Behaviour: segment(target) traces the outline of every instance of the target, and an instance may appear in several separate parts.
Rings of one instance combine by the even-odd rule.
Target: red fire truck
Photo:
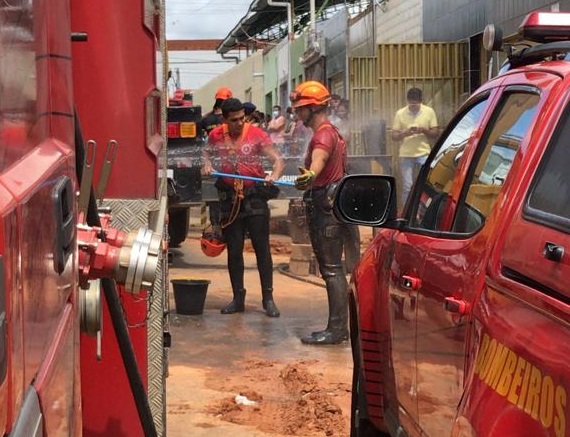
[[[163,436],[165,428],[164,380],[166,373],[165,348],[168,344],[166,278],[166,155],[163,137],[163,95],[157,84],[157,57],[164,46],[161,2],[134,0],[76,0],[14,0],[0,3],[0,434],[12,436]]]
[[[380,227],[352,276],[350,291],[350,321],[354,368],[351,436],[529,436],[570,436],[570,366],[567,359],[570,353],[570,259],[565,247],[570,247],[570,147],[570,13],[530,13],[521,26],[522,46],[494,43],[508,52],[500,74],[486,83],[468,99],[441,135],[419,175],[402,215],[397,214],[395,181],[392,177],[376,175],[348,175],[338,187],[333,210],[345,222]],[[486,43],[494,45],[491,27],[485,33]]]
[[[168,229],[171,246],[176,246],[182,243],[186,238],[189,230],[190,214],[190,207],[192,203],[198,204],[203,201],[216,199],[207,199],[209,181],[202,180],[201,173],[202,165],[201,161],[204,144],[203,135],[200,123],[202,114],[200,106],[182,105],[183,100],[177,100],[171,100],[167,112],[167,134],[168,150],[167,155],[168,177],[168,193],[169,215]],[[213,182],[209,191],[213,192]]]

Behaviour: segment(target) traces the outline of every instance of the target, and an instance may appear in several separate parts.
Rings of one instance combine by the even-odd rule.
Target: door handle
[[[73,241],[74,241],[75,219],[73,212],[74,198],[73,186],[70,177],[62,176],[55,185],[52,192],[52,199],[56,230],[53,260],[54,264],[54,269],[59,275],[63,272],[68,259],[73,252],[74,248]]]
[[[450,313],[457,314],[462,316],[468,313],[470,309],[470,306],[468,302],[462,299],[457,299],[453,297],[446,297],[444,300],[444,309]]]
[[[556,244],[557,243],[546,242],[543,251],[543,256],[548,260],[555,262],[561,262],[564,256],[565,251],[564,247]]]
[[[417,291],[421,286],[421,281],[419,278],[411,276],[405,275],[403,275],[401,279],[401,284],[402,288],[412,291]]]

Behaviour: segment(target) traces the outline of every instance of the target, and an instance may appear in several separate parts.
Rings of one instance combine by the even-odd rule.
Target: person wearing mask
[[[420,166],[424,164],[431,150],[430,141],[436,139],[439,134],[437,119],[434,110],[430,107],[422,103],[423,98],[421,89],[413,87],[409,89],[407,93],[407,105],[396,112],[392,127],[392,139],[397,142],[401,142],[399,150],[402,193],[401,199],[402,205],[405,205],[413,183],[415,173]]]
[[[213,129],[208,138],[208,144],[204,151],[204,160],[203,175],[209,175],[213,171],[212,158],[217,157],[221,163],[220,172],[265,179],[265,184],[256,183],[252,181],[228,177],[220,177],[216,184],[219,193],[222,231],[227,248],[227,263],[233,295],[233,300],[221,310],[221,314],[231,314],[244,311],[246,291],[244,287],[244,241],[247,232],[251,240],[256,256],[262,294],[262,305],[268,317],[279,317],[280,313],[273,299],[273,265],[269,242],[269,214],[268,200],[277,196],[278,190],[273,182],[282,176],[284,165],[283,160],[274,147],[267,133],[257,127],[245,122],[245,111],[239,99],[229,98],[221,106],[224,124]],[[262,155],[266,156],[273,164],[272,172],[266,176],[262,164]]]
[[[331,97],[329,91],[322,83],[312,80],[301,83],[291,95],[292,106],[299,119],[314,132],[305,157],[305,168],[300,168],[301,174],[295,181],[296,188],[304,191],[303,198],[305,205],[311,243],[319,266],[320,273],[325,281],[328,300],[329,314],[327,328],[302,337],[301,341],[306,344],[320,345],[335,344],[348,340],[348,285],[342,262],[343,243],[346,225],[337,221],[326,201],[327,195],[346,174],[347,158],[346,143],[338,131],[329,121],[327,111]]]
[[[224,87],[220,87],[215,94],[215,100],[213,109],[202,118],[200,122],[201,129],[204,136],[205,141],[207,141],[208,136],[213,129],[222,124],[223,120],[221,106],[226,99],[233,97],[232,91],[228,88]],[[210,221],[214,235],[220,236],[221,234],[219,204],[215,201],[208,201],[207,203]]]

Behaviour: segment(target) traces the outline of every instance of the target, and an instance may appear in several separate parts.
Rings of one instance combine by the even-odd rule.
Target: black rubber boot
[[[301,338],[302,343],[312,345],[317,345],[338,344],[348,340],[348,295],[346,285],[346,280],[343,275],[341,270],[337,269],[333,273],[331,272],[327,279],[327,289],[329,309],[329,317],[327,327],[325,330],[311,333],[311,334]]]
[[[231,314],[239,312],[244,312],[245,308],[245,303],[244,305],[245,299],[246,291],[245,289],[239,290],[233,293],[234,295],[233,300],[227,305],[221,309],[221,314]]]
[[[348,340],[348,331],[343,332],[339,332],[331,330],[325,330],[323,331],[315,332],[310,335],[301,338],[302,343],[310,345],[330,345],[339,344]]]
[[[262,292],[262,301],[263,309],[265,310],[266,316],[271,317],[280,317],[280,312],[275,303],[273,299],[273,289],[269,289]]]

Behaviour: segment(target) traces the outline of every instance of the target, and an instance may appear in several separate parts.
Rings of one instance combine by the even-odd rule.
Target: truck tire
[[[179,247],[186,239],[189,229],[189,222],[190,212],[189,208],[176,208],[169,210],[169,220],[168,224],[169,242],[169,247]]]

